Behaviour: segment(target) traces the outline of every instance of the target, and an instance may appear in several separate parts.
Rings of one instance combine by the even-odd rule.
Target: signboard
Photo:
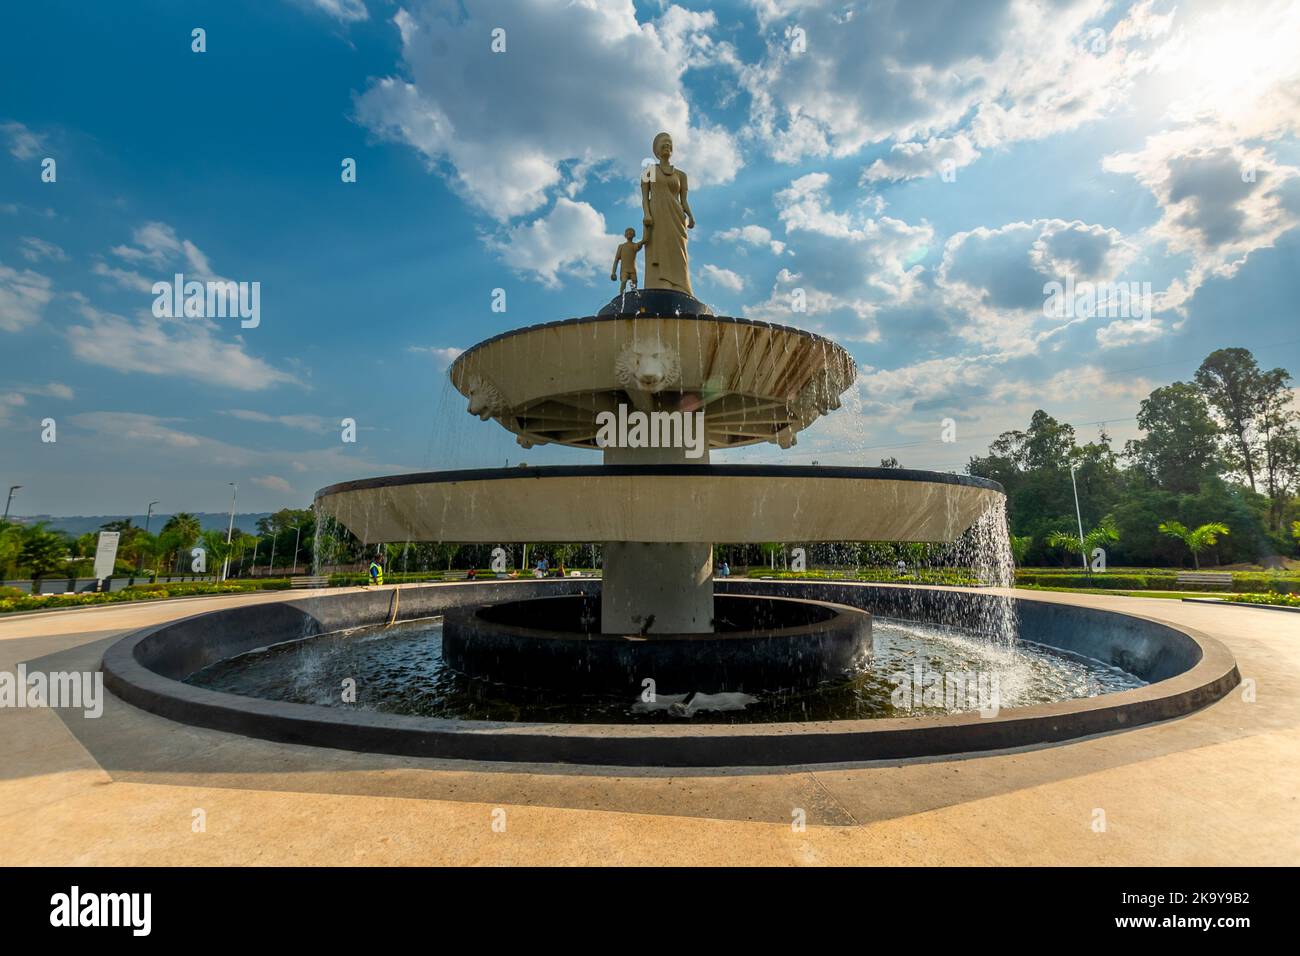
[[[120,533],[115,531],[103,531],[99,534],[94,563],[94,578],[101,580],[111,576],[114,568]]]

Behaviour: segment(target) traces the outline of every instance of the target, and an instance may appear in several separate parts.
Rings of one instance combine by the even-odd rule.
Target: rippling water
[[[1003,708],[1087,697],[1142,686],[1143,680],[1109,665],[1024,641],[1011,645],[992,643],[959,629],[876,618],[873,624],[873,655],[869,666],[854,677],[806,691],[784,693],[659,696],[656,701],[507,687],[464,677],[443,664],[441,624],[422,622],[344,632],[261,649],[213,665],[191,676],[186,683],[215,690],[267,699],[413,715],[485,720],[585,723],[694,722],[734,723],[896,717],[976,709],[989,703],[988,690],[996,686],[998,704]],[[954,680],[965,676],[967,694],[921,690],[946,673],[950,689]],[[347,679],[355,681],[356,703],[344,701],[343,688]],[[899,677],[907,674],[914,692],[901,694]],[[984,688],[984,697],[972,691],[977,686]]]

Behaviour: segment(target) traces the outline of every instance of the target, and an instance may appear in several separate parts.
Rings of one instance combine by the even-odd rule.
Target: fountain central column
[[[604,542],[602,579],[601,628],[603,633],[632,634],[710,633],[713,629],[713,542],[688,543]],[[708,464],[707,442],[702,458],[686,458],[684,448],[605,448],[605,465],[656,464]],[[684,507],[687,502],[633,502],[636,507]]]

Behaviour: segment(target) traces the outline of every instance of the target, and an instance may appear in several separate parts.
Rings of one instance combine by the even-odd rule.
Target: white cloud
[[[264,475],[266,476],[256,477],[250,479],[252,483],[269,490],[287,493],[291,493],[293,489],[289,482],[284,478],[274,475]]]
[[[465,349],[454,347],[439,347],[409,346],[408,352],[427,354],[431,355],[439,368],[447,368],[459,355],[463,353]]]
[[[68,257],[62,248],[57,245],[33,236],[23,236],[20,241],[22,247],[20,251],[24,258],[31,262],[36,263],[43,259],[49,259],[55,261],[66,261]]]
[[[1149,65],[1145,49],[1150,40],[1169,27],[1169,18],[1152,13],[1150,2],[1135,4],[1107,33],[1099,25],[1110,4],[1107,0],[1062,0],[1048,5],[1028,0],[998,0],[988,3],[917,3],[883,0],[868,11],[833,0],[752,0],[770,37],[763,61],[741,70],[741,83],[752,96],[751,131],[778,161],[793,163],[811,157],[846,157],[875,142],[925,140],[971,123],[971,145],[982,148],[1067,130],[1107,114]],[[795,52],[789,31],[795,27],[805,31],[807,52]],[[889,163],[877,170],[886,179]]]
[[[92,266],[92,272],[96,275],[109,279],[121,287],[148,294],[152,294],[153,280],[133,270],[123,269],[111,266],[102,261],[96,261]]]
[[[20,160],[29,160],[39,155],[42,150],[42,144],[39,138],[22,123],[15,121],[0,124],[0,131],[9,139],[9,151],[11,155]]]
[[[206,255],[190,240],[179,237],[173,227],[163,222],[148,222],[133,231],[133,245],[120,245],[112,248],[112,252],[124,260],[134,263],[145,263],[160,268],[170,265],[182,266],[196,279],[220,279],[213,271]]]
[[[349,23],[365,21],[370,17],[364,0],[292,0],[296,5],[312,8],[342,23]]]
[[[303,414],[273,415],[253,410],[233,409],[222,413],[245,421],[282,425],[287,427],[314,433],[324,433],[333,429],[336,425],[335,421],[320,416]]]
[[[867,215],[859,209],[845,211],[833,209],[828,191],[832,181],[827,173],[811,173],[796,179],[774,196],[779,218],[786,230],[786,244],[793,253],[798,272],[788,268],[780,270],[767,301],[749,306],[747,315],[785,323],[804,315],[814,320],[843,312],[857,319],[859,328],[848,335],[855,340],[876,341],[880,335],[874,318],[881,307],[907,305],[920,292],[923,268],[919,263],[934,240],[934,229],[926,222],[915,226],[892,217]],[[807,308],[805,313],[791,313],[795,290],[801,290]]]
[[[736,243],[742,246],[767,246],[773,254],[780,255],[785,249],[785,243],[773,239],[771,231],[761,225],[749,224],[741,227],[735,227],[715,233],[714,238],[722,241]]]
[[[1107,349],[1147,343],[1160,337],[1166,331],[1158,319],[1128,319],[1126,320],[1117,320],[1097,330],[1095,336],[1100,348]]]
[[[487,243],[513,269],[532,276],[549,288],[559,288],[563,276],[590,278],[611,264],[615,248],[625,240],[606,231],[604,216],[587,203],[561,197],[544,217],[520,224],[508,230],[503,238],[490,238]]]
[[[733,292],[739,292],[744,288],[745,282],[742,276],[730,270],[709,264],[705,264],[700,271],[703,278]]]
[[[65,384],[57,382],[50,382],[43,385],[15,385],[10,391],[0,392],[0,426],[6,426],[11,423],[12,411],[27,406],[27,397],[50,398],[61,400],[72,400],[75,396],[74,390]]]
[[[1138,250],[1115,229],[1076,221],[1040,219],[1029,222],[1016,221],[996,228],[981,227],[953,234],[945,244],[943,258],[936,275],[936,290],[951,309],[966,318],[955,331],[969,341],[1021,352],[1033,352],[1045,337],[1059,333],[1066,326],[1092,318],[1084,313],[1051,318],[1044,314],[1047,282],[1117,283],[1125,279],[1123,272],[1133,261]]]
[[[582,179],[597,166],[610,165],[613,174],[635,180],[654,134],[663,129],[673,133],[676,157],[695,188],[732,180],[742,161],[731,134],[694,116],[681,80],[686,70],[731,59],[735,53],[707,35],[717,25],[713,13],[689,13],[671,5],[658,20],[639,23],[631,0],[555,4],[547,0],[516,0],[506,17],[474,5],[457,7],[434,0],[416,0],[392,18],[401,34],[403,75],[378,78],[356,99],[356,119],[379,136],[415,147],[469,202],[501,221],[536,211],[567,180]],[[506,53],[493,53],[489,47],[492,29],[506,28]]]
[[[38,322],[45,307],[53,297],[51,280],[47,277],[27,269],[17,271],[0,263],[0,331],[16,332]]]
[[[121,371],[184,378],[210,385],[246,391],[254,391],[297,381],[293,376],[248,353],[240,335],[226,342],[217,338],[218,324],[210,320],[194,318],[160,319],[143,310],[134,321],[95,308],[83,300],[79,309],[85,324],[71,326],[65,334],[72,353],[77,359]]]
[[[955,175],[955,170],[973,163],[981,155],[964,133],[948,138],[932,138],[925,142],[898,143],[892,146],[888,159],[877,159],[863,172],[862,179],[863,184],[884,180],[891,181],[902,181],[920,178],[939,173],[951,173]]]
[[[198,447],[203,440],[198,437],[171,427],[171,423],[184,420],[136,413],[100,411],[76,414],[69,420],[76,426],[87,429],[118,441],[159,445],[172,448],[185,449]]]
[[[16,410],[24,408],[26,404],[26,399],[24,395],[16,391],[0,392],[0,426],[7,427],[12,423]]]

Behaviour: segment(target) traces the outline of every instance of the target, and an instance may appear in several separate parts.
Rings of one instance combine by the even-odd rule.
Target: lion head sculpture
[[[681,366],[679,353],[673,348],[657,340],[630,341],[621,350],[616,361],[615,376],[618,383],[625,389],[656,393],[677,384],[681,377]]]
[[[469,377],[466,383],[465,393],[468,398],[468,412],[485,421],[505,411],[506,405],[504,397],[496,386],[479,375],[475,374]]]

